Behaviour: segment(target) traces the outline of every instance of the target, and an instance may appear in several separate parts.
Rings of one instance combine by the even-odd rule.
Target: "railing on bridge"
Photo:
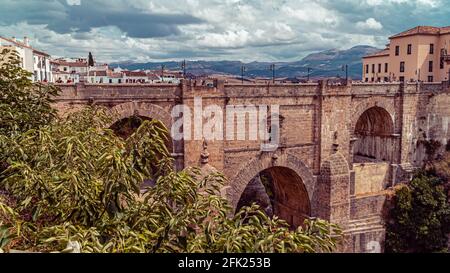
[[[447,50],[448,49],[441,49],[441,62],[448,62],[446,63],[450,64],[450,55]]]

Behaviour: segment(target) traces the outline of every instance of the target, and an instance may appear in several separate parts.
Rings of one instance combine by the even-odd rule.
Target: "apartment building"
[[[450,26],[446,27],[418,26],[390,37],[390,42],[385,49],[379,52],[363,57],[363,68],[362,77],[363,81],[368,82],[412,81],[437,82],[448,81],[450,74]]]
[[[50,55],[44,52],[38,50],[31,47],[29,39],[25,36],[22,42],[14,38],[7,38],[0,36],[0,47],[5,48],[9,48],[16,51],[19,56],[20,60],[20,66],[24,69],[28,71],[34,75],[30,78],[36,82],[52,82],[53,78],[50,60]]]

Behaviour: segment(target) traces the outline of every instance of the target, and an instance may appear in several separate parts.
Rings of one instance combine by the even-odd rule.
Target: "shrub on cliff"
[[[386,243],[386,252],[447,252],[447,235],[450,231],[450,208],[444,188],[444,181],[428,171],[420,171],[408,185],[403,185],[396,190],[387,224]]]

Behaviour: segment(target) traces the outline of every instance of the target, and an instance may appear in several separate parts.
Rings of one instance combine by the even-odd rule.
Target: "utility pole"
[[[244,74],[246,70],[246,68],[243,64],[241,67],[241,77],[242,85],[244,82]]]
[[[307,69],[307,79],[308,83],[310,79],[310,73],[311,69],[309,66]]]
[[[342,66],[342,70],[344,71],[345,69],[346,77],[346,81],[348,81],[348,65],[346,64]]]
[[[181,65],[183,72],[183,78],[186,78],[186,60],[183,60],[181,64]]]
[[[275,69],[275,64],[271,64],[270,67],[271,72],[272,70],[272,78],[274,85],[275,83],[275,71],[276,67]]]

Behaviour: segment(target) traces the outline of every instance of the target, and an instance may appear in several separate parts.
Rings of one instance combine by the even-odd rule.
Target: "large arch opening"
[[[237,211],[244,206],[248,206],[254,203],[258,204],[266,213],[270,217],[275,215],[284,220],[293,228],[302,225],[305,219],[311,217],[311,207],[308,192],[300,176],[293,170],[287,167],[275,166],[266,169],[260,172],[253,178],[249,182],[241,195],[236,208]]]
[[[152,118],[144,116],[134,115],[132,116],[123,118],[117,121],[110,126],[109,129],[113,130],[116,135],[124,140],[128,139],[133,133],[135,133],[138,128],[142,125],[144,121],[149,121],[153,120]],[[167,139],[165,142],[166,146],[170,153],[173,153],[173,145],[172,140],[169,135],[168,137],[167,135]]]
[[[375,106],[365,111],[359,118],[356,124],[354,133],[355,139],[355,143],[353,148],[354,156],[354,163],[375,162],[393,162],[393,152],[395,148],[396,139],[394,133],[394,124],[391,115],[383,108]]]
[[[132,135],[137,131],[144,121],[149,121],[153,120],[152,118],[138,115],[134,115],[132,116],[123,118],[118,120],[109,127],[117,136],[124,140],[128,139]],[[156,176],[154,179],[144,179],[144,180],[141,186],[141,191],[145,191],[147,187],[151,187],[155,185],[157,178]],[[168,135],[165,143],[169,153],[172,154],[173,152],[173,148],[172,139]],[[151,167],[154,173],[156,173],[157,169],[156,165],[151,164],[150,168]]]

